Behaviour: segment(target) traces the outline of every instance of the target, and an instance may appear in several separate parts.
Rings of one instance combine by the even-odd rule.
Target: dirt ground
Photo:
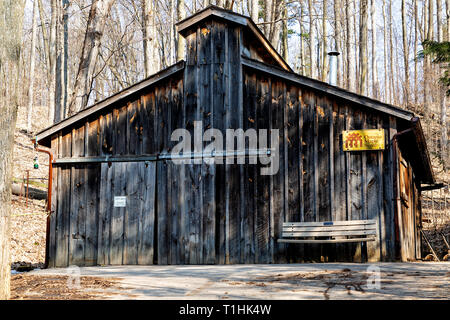
[[[218,300],[225,299],[238,300],[242,299],[331,300],[373,300],[410,300],[421,299],[444,300],[450,299],[450,263],[423,262],[419,263],[343,264],[339,263],[323,264],[268,265],[186,266],[117,266],[87,267],[79,269],[80,287],[75,289],[68,287],[67,280],[69,270],[64,268],[38,270],[13,276],[12,282],[13,299],[179,299]]]
[[[118,283],[119,279],[109,278],[108,279],[96,277],[81,277],[79,288],[71,279],[69,282],[69,276],[57,276],[59,275],[47,276],[33,275],[24,273],[24,274],[13,275],[11,279],[11,300],[92,300],[107,299],[118,293],[113,290],[123,290]]]

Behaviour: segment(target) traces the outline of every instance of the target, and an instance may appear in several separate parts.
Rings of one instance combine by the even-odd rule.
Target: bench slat
[[[364,225],[375,224],[378,222],[375,220],[353,220],[351,221],[344,221],[322,222],[287,222],[283,223],[283,226],[303,226],[307,227],[309,226],[313,227],[326,226],[343,226],[360,225]]]
[[[374,230],[362,230],[358,231],[342,231],[320,232],[313,232],[315,231],[307,232],[283,232],[282,236],[285,237],[314,237],[318,236],[322,237],[339,236],[348,236],[369,235],[376,235],[378,231]]]
[[[375,241],[376,239],[372,237],[373,238],[364,238],[344,239],[323,240],[302,240],[282,239],[278,239],[279,244],[280,243],[345,243],[358,242],[362,242]]]
[[[376,230],[377,226],[375,224],[371,225],[367,225],[345,226],[339,226],[313,227],[301,226],[287,227],[283,227],[282,230],[284,232],[294,232],[315,231],[320,232],[339,231],[343,231],[364,230]]]

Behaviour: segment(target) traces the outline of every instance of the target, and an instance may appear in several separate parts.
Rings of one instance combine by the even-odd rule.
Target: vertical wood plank
[[[333,146],[334,160],[334,200],[333,221],[347,221],[346,193],[347,187],[345,155],[342,146],[342,133],[345,129],[345,106],[339,106],[335,101],[333,104],[333,138],[334,142]],[[346,244],[336,244],[336,261],[345,261],[345,254]]]
[[[86,181],[85,185],[86,201],[86,211],[85,232],[86,236],[85,241],[85,253],[84,257],[85,265],[96,265],[97,263],[98,230],[98,210],[99,182],[100,166],[97,164],[90,164],[84,167]]]
[[[303,205],[304,219],[305,222],[311,222],[316,221],[316,197],[315,174],[316,170],[315,165],[315,137],[316,125],[315,121],[316,117],[315,106],[315,98],[312,92],[304,90],[302,93],[303,104],[302,108],[303,114],[302,139],[303,176],[303,197],[304,201]],[[312,260],[313,251],[318,249],[312,245],[305,245],[305,259]]]
[[[110,263],[113,265],[123,265],[123,253],[124,239],[123,235],[124,231],[124,222],[125,208],[119,207],[113,207],[111,215],[111,224],[110,247]],[[119,162],[112,164],[113,176],[112,192],[112,196],[126,196],[125,190],[126,186],[126,178],[127,176],[125,163]]]
[[[244,217],[243,234],[244,240],[243,247],[244,263],[250,264],[255,263],[255,252],[254,229],[256,209],[255,200],[256,194],[255,190],[256,176],[256,165],[251,163],[249,158],[247,163],[244,167],[243,183],[244,201],[244,208],[243,213]],[[246,131],[249,129],[256,129],[256,125],[257,93],[256,73],[245,72],[244,77],[244,105],[246,106],[243,111],[243,121],[244,125],[243,129]],[[248,143],[245,148],[249,148]],[[254,160],[259,161],[256,157]]]
[[[351,204],[350,211],[350,220],[359,220],[363,219],[363,209],[364,205],[363,200],[363,190],[362,186],[363,182],[362,165],[362,156],[360,152],[351,152],[349,155],[349,176]],[[360,110],[352,109],[351,112],[351,117],[349,117],[349,130],[358,130],[363,129],[363,115]],[[353,255],[353,262],[361,262],[361,243],[351,244]]]
[[[221,23],[215,22],[211,31],[214,44],[213,49],[213,78],[212,82],[213,100],[213,104],[212,121],[213,127],[223,132],[226,128],[225,124],[226,114],[225,108],[226,80],[227,74],[225,68],[225,57],[227,52],[226,33],[225,25]],[[216,162],[215,169],[215,179],[214,183],[215,201],[215,243],[216,263],[224,264],[226,260],[226,206],[225,194],[226,176],[226,171],[223,158],[221,164]]]
[[[155,96],[153,90],[147,94],[142,96],[141,101],[141,109],[140,107],[142,126],[142,154],[154,154],[155,152],[155,100]]]
[[[211,129],[213,126],[214,113],[215,113],[213,84],[214,78],[214,51],[216,27],[215,22],[207,25],[208,33],[201,38],[198,54],[200,63],[199,68],[198,106],[199,110],[199,117],[202,121],[204,131]],[[202,202],[201,215],[202,213],[201,256],[201,263],[207,264],[211,264],[215,263],[216,254],[215,249],[215,185],[214,181],[215,177],[215,164],[201,163],[201,186],[202,194],[201,196]],[[208,143],[202,142],[204,148]]]
[[[57,167],[53,167],[52,171],[52,193],[50,213],[48,225],[49,231],[49,238],[46,239],[48,267],[55,267],[56,249],[56,224],[58,213],[58,200],[61,186],[57,184],[59,183],[58,174],[61,170]],[[59,134],[52,137],[51,144],[51,150],[55,158],[59,157]]]
[[[330,167],[330,121],[331,106],[326,97],[323,96],[318,99],[316,109],[317,107],[317,116],[318,126],[317,130],[318,134],[317,151],[318,169],[317,173],[318,179],[318,188],[317,192],[318,198],[318,221],[329,221],[332,219],[331,214],[331,201],[330,184],[331,180]]]
[[[269,193],[270,187],[270,177],[262,175],[260,171],[262,166],[258,164],[257,171],[257,214],[255,226],[256,228],[256,263],[269,263],[270,259],[269,255],[270,251],[270,197]],[[258,101],[257,118],[256,118],[258,130],[270,128],[270,120],[271,92],[271,84],[270,79],[259,78],[258,91]]]
[[[271,201],[271,206],[270,210],[271,218],[271,237],[270,241],[272,253],[270,263],[278,263],[286,255],[285,246],[286,245],[277,243],[277,238],[281,237],[282,233],[282,225],[284,220],[285,210],[284,196],[285,160],[286,159],[285,150],[284,114],[286,109],[286,88],[284,83],[280,81],[272,81],[272,87],[271,124],[270,137],[277,132],[273,130],[278,130],[278,134],[279,144],[278,148],[279,159],[276,160],[279,162],[279,168],[278,172],[270,177],[272,185],[270,193]],[[270,147],[276,147],[271,145]]]
[[[143,183],[143,179],[139,169],[139,163],[129,162],[123,164],[127,174],[125,190],[127,201],[124,218],[124,236],[123,263],[127,265],[132,265],[137,264],[138,260],[138,254],[137,254],[139,234],[138,235],[139,222],[139,218],[141,207],[141,196]]]
[[[394,172],[393,146],[392,139],[396,132],[396,123],[391,118],[387,116],[383,118],[383,127],[386,131],[386,136],[387,142],[385,151],[383,153],[384,164],[383,169],[384,203],[384,210],[385,216],[384,220],[385,224],[382,229],[383,230],[382,237],[384,240],[384,244],[383,261],[394,261],[395,257],[395,247],[394,214],[395,210],[394,207],[395,203],[394,186]]]
[[[379,169],[378,157],[379,151],[370,152],[369,150],[366,154],[366,165],[365,186],[366,197],[365,206],[366,218],[379,221],[379,217],[382,206],[382,198],[379,193],[381,180]],[[380,246],[379,235],[377,235],[377,241],[367,242],[367,256],[368,262],[376,262],[380,261]],[[377,129],[379,120],[377,116],[372,114],[366,114],[365,128],[370,129]]]
[[[98,228],[98,232],[97,263],[100,265],[106,265],[110,264],[110,259],[109,255],[110,249],[110,239],[111,217],[113,199],[112,192],[112,172],[113,172],[108,163],[101,163],[100,188],[100,192],[98,220],[99,227]]]
[[[154,241],[155,231],[155,217],[156,175],[156,162],[149,162],[140,165],[140,174],[144,173],[144,179],[142,187],[143,197],[141,204],[141,219],[139,222],[139,228],[138,259],[138,264],[145,264],[143,265],[153,264],[154,258],[154,249],[155,245]]]
[[[70,213],[71,212],[70,207],[71,195],[69,187],[71,182],[71,169],[67,166],[63,166],[58,174],[58,185],[62,187],[58,195],[58,214],[56,222],[56,256],[55,267],[64,267],[69,265],[69,247]],[[61,157],[70,157],[72,153],[72,132],[61,135],[60,143]]]
[[[228,44],[226,54],[226,83],[227,94],[225,98],[226,103],[225,107],[226,111],[226,116],[227,128],[233,129],[242,128],[242,104],[239,87],[241,79],[241,71],[239,58],[240,54],[239,38],[240,34],[238,28],[233,28],[227,27],[227,42]],[[241,254],[241,197],[242,194],[240,176],[241,176],[240,169],[241,165],[237,164],[235,158],[232,164],[226,164],[226,174],[227,180],[226,189],[227,211],[228,221],[227,226],[229,231],[227,240],[229,257],[228,263],[236,264],[240,262]]]

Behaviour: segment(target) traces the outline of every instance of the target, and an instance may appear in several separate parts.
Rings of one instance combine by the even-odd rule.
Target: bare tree
[[[0,300],[8,299],[10,294],[10,258],[9,249],[10,227],[10,213],[12,170],[12,155],[14,140],[14,132],[22,85],[20,84],[21,66],[20,60],[22,47],[22,35],[23,19],[25,4],[25,0],[8,0],[6,1],[0,1],[0,111]]]
[[[360,75],[359,90],[360,94],[366,95],[367,85],[367,79],[368,59],[367,54],[368,32],[368,0],[360,0],[360,39],[359,43],[360,59]]]
[[[309,76],[313,78],[317,77],[316,76],[316,56],[315,43],[316,39],[315,24],[315,19],[313,11],[314,10],[313,1],[314,0],[308,0],[309,23],[309,47],[310,65],[310,69]]]
[[[154,73],[158,71],[159,67],[158,63],[157,54],[158,50],[156,37],[157,33],[156,31],[155,12],[155,4],[153,0],[142,0],[143,16],[143,36],[144,56],[144,60],[145,76],[147,77]]]
[[[341,22],[340,13],[341,1],[339,0],[334,0],[333,6],[334,24],[334,46],[333,50],[338,51],[339,51],[341,38]],[[340,83],[341,77],[339,70],[340,72],[340,65],[338,62],[337,69],[337,84],[339,87]]]
[[[404,74],[405,78],[404,83],[404,97],[405,95],[404,101],[407,107],[409,105],[410,87],[409,83],[410,79],[409,70],[409,51],[408,40],[407,27],[406,4],[406,0],[402,0],[401,8],[402,22],[402,34],[403,46],[404,68]]]
[[[377,63],[377,36],[376,13],[376,5],[375,0],[371,0],[371,18],[372,40],[372,47],[371,45],[372,51],[371,50],[372,58],[371,65],[372,71],[372,96],[377,99],[378,97],[378,88]]]
[[[87,106],[92,85],[94,72],[96,65],[102,36],[106,20],[114,0],[94,0],[90,10],[84,42],[79,65],[72,96],[69,105],[69,115],[72,115],[78,112]]]
[[[28,94],[27,117],[27,131],[30,132],[31,130],[32,120],[33,104],[35,77],[35,71],[36,51],[37,31],[38,9],[38,5],[37,0],[34,0],[33,3],[32,29],[32,35],[30,57],[30,62],[29,77],[30,79],[29,84]]]
[[[281,48],[281,52],[284,59],[284,60],[288,61],[289,60],[288,49],[288,25],[287,21],[288,17],[286,0],[283,0],[282,19],[283,17],[282,26],[282,36],[281,41],[282,39]]]
[[[328,27],[327,29],[328,21],[328,4],[327,0],[323,0],[322,11],[322,66],[321,70],[322,76],[322,81],[326,81],[327,70],[328,66],[327,64],[328,44],[327,40],[328,34]]]
[[[56,82],[56,63],[55,59],[56,55],[56,43],[57,29],[57,25],[58,9],[57,11],[58,0],[51,0],[51,18],[50,27],[49,50],[48,54],[49,56],[49,107],[49,121],[51,125],[55,120],[55,104]]]
[[[185,42],[184,38],[178,35],[177,34],[177,39],[176,60],[178,61],[184,59],[185,53]],[[180,21],[184,19],[186,15],[185,7],[185,3],[184,0],[178,0],[177,3],[177,20]]]
[[[450,0],[446,0],[446,16],[447,34],[447,41],[449,41],[450,43]]]
[[[250,16],[252,20],[256,23],[258,23],[259,17],[259,7],[258,0],[250,0],[251,5],[250,6]]]

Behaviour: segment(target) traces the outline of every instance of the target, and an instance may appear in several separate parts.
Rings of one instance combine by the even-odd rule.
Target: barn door
[[[415,260],[416,253],[415,250],[416,247],[415,242],[415,223],[416,225],[415,216],[415,204],[412,174],[412,169],[410,165],[403,157],[400,151],[398,153],[398,194],[399,198],[398,213],[398,226],[400,238],[399,237],[400,245],[401,261],[408,261]]]
[[[152,264],[154,251],[155,195],[156,173],[156,162],[116,162],[114,163],[102,163],[101,168],[100,198],[105,200],[99,204],[99,228],[98,251],[98,264],[127,264],[131,265],[138,264]]]

